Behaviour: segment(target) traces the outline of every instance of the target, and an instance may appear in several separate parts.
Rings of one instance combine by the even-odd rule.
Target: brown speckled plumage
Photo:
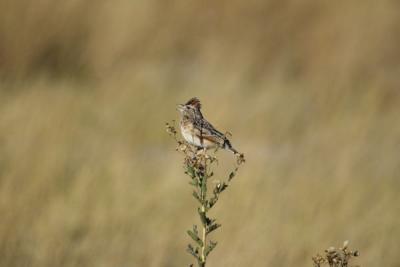
[[[230,142],[226,136],[219,131],[214,128],[203,116],[200,110],[201,108],[201,104],[198,98],[191,98],[186,104],[182,105],[178,105],[178,109],[182,116],[180,126],[182,135],[186,141],[195,146],[199,148],[208,148],[219,147],[231,150],[235,154],[239,154],[238,151],[233,148]]]

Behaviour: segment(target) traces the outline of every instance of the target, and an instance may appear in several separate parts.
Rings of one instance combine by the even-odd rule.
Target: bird
[[[237,150],[232,147],[230,140],[226,136],[226,135],[217,130],[213,125],[206,120],[201,112],[201,102],[197,97],[193,97],[184,104],[177,105],[177,109],[180,113],[181,117],[180,123],[180,127],[181,133],[184,139],[190,144],[194,146],[199,150],[202,149],[206,150],[210,148],[221,148],[229,150],[236,155],[241,155]]]

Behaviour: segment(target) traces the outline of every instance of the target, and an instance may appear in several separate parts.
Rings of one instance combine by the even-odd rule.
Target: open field
[[[164,131],[164,122],[179,118],[174,106],[195,95],[202,100],[204,113],[216,126],[233,134],[233,144],[246,154],[247,161],[214,211],[223,226],[215,236],[219,243],[209,260],[209,266],[312,266],[311,256],[331,245],[339,245],[346,239],[362,253],[356,263],[362,266],[400,266],[400,161],[400,28],[399,3],[395,1],[278,1],[167,1],[92,1],[88,0],[58,1],[0,0],[0,266],[14,267],[95,266],[187,266],[193,259],[184,251],[189,240],[185,232],[197,219],[194,201],[173,142]],[[233,160],[231,154],[222,152],[221,168],[229,167]]]

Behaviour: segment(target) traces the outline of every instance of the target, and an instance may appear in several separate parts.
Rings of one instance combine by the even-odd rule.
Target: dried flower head
[[[312,258],[315,267],[319,267],[327,264],[331,267],[350,267],[349,262],[352,258],[360,256],[357,250],[353,251],[349,249],[348,248],[349,242],[347,239],[340,248],[330,247],[324,251],[326,253],[323,255],[318,254]]]

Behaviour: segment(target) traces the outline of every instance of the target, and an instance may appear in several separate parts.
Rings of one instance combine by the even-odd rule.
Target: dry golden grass
[[[223,228],[215,237],[225,246],[216,247],[208,266],[311,266],[314,252],[347,239],[363,253],[357,261],[360,266],[400,266],[398,247],[400,236],[399,189],[400,157],[400,110],[399,73],[400,20],[397,1],[278,1],[160,1],[42,1],[0,0],[0,266],[185,266],[192,260],[184,251],[188,240],[184,230],[196,220],[193,210],[195,205],[181,169],[180,160],[164,130],[164,122],[177,117],[174,105],[196,95],[203,101],[205,115],[222,130],[230,129],[236,147],[245,153],[248,162],[229,192],[215,208]],[[223,161],[229,169],[232,158],[227,152]]]

